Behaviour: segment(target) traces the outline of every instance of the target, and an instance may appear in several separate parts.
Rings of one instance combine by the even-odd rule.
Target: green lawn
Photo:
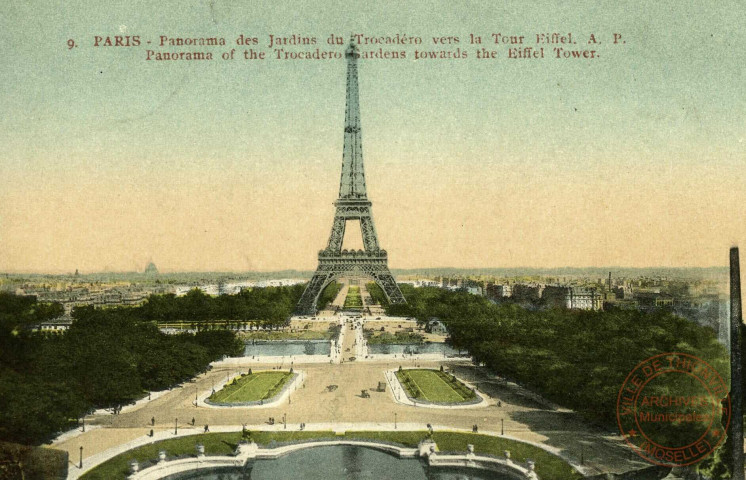
[[[420,344],[424,343],[424,335],[415,332],[397,331],[392,334],[391,332],[377,332],[373,329],[366,329],[364,332],[365,337],[369,345],[374,344]]]
[[[473,400],[476,395],[469,388],[449,374],[437,370],[425,369],[405,369],[397,372],[397,377],[406,390],[410,397],[431,402],[446,403],[460,403]]]
[[[196,443],[204,444],[206,455],[231,455],[241,438],[241,431],[231,433],[210,433],[183,437],[162,441],[136,448],[114,457],[98,466],[81,477],[82,480],[125,480],[128,474],[130,461],[136,459],[144,468],[156,462],[159,450],[166,450],[168,458],[196,456]],[[478,434],[435,431],[433,438],[441,452],[465,452],[468,444],[474,445],[476,453],[485,453],[502,457],[505,450],[510,450],[513,461],[522,462],[531,459],[535,461],[537,473],[542,480],[581,480],[582,476],[561,459],[537,447],[508,439]],[[326,431],[297,431],[295,432],[251,432],[252,440],[263,446],[279,443],[294,443],[318,439],[332,439],[365,440],[391,442],[405,446],[414,447],[427,436],[427,432],[419,431],[371,431],[349,432],[342,436]]]
[[[344,302],[344,309],[360,309],[363,305],[359,286],[350,286]]]
[[[283,371],[261,371],[254,372],[250,375],[243,375],[238,378],[233,380],[217,392],[210,396],[208,400],[212,402],[229,403],[238,403],[263,400],[271,398],[278,393],[284,385],[292,376],[291,372]]]

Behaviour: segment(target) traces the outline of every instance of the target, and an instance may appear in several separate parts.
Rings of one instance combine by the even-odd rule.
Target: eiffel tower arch
[[[371,210],[372,205],[367,196],[363,159],[358,87],[357,62],[360,53],[352,39],[346,51],[347,69],[346,102],[343,159],[339,196],[335,204],[335,215],[327,247],[319,252],[318,257],[319,263],[316,271],[306,288],[297,306],[297,313],[303,315],[315,315],[318,298],[325,287],[336,278],[367,276],[379,285],[390,303],[407,303],[388,267],[387,252],[380,248]],[[347,223],[351,220],[359,220],[364,250],[343,250],[342,246]]]

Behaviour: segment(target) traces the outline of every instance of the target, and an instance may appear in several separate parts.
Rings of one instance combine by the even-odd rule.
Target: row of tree
[[[38,444],[75,425],[79,417],[97,408],[118,408],[142,397],[146,391],[166,389],[185,381],[207,369],[210,362],[227,355],[240,355],[244,346],[231,331],[205,331],[194,334],[168,335],[161,333],[155,323],[142,317],[143,310],[136,308],[98,309],[87,307],[75,309],[73,325],[66,333],[59,335],[45,335],[31,331],[28,326],[45,320],[34,313],[47,308],[49,317],[56,316],[53,307],[43,306],[34,300],[0,293],[0,434],[0,438],[24,444]]]
[[[366,286],[367,291],[370,296],[373,303],[378,304],[384,307],[388,307],[389,305],[388,301],[382,289],[377,283],[373,282],[368,282]]]
[[[402,291],[408,301],[407,305],[391,305],[387,307],[388,313],[415,317],[422,323],[435,316],[445,323],[454,347],[468,350],[476,362],[483,364],[498,375],[531,389],[549,400],[579,412],[594,423],[616,430],[616,405],[619,391],[629,373],[642,361],[655,355],[670,352],[681,352],[697,356],[714,367],[725,381],[729,381],[728,351],[718,342],[714,330],[681,318],[666,310],[649,313],[628,310],[588,311],[562,309],[530,310],[515,304],[495,304],[480,296],[434,288],[414,288],[401,284]],[[658,433],[673,438],[692,438],[682,431],[694,425],[665,425],[669,430]],[[721,451],[718,455],[701,464],[699,468],[722,472]],[[670,394],[669,386],[662,382],[649,388],[663,396]],[[686,391],[687,385],[677,385],[676,392]],[[700,386],[692,385],[692,391]]]
[[[407,285],[400,285],[408,303],[402,306],[392,305],[388,308],[399,307],[422,323],[435,316],[445,322],[453,347],[468,350],[475,359],[505,377],[535,389],[551,400],[586,413],[592,418],[606,422],[615,421],[615,405],[618,389],[635,366],[645,359],[664,352],[680,352],[693,354],[713,365],[727,380],[728,368],[726,349],[718,342],[714,331],[679,317],[666,310],[648,313],[631,310],[593,311],[561,309],[529,310],[514,304],[494,304],[484,297],[432,287],[414,289]]]
[[[340,283],[333,281],[326,286],[320,295],[317,304],[317,309],[322,310],[328,306],[337,296],[342,287]]]
[[[141,318],[164,323],[184,322],[196,325],[213,322],[225,322],[242,324],[250,323],[268,327],[284,326],[293,313],[306,285],[299,284],[290,286],[256,288],[246,289],[235,295],[209,296],[196,287],[183,296],[177,296],[173,294],[151,295],[139,309]],[[335,299],[342,286],[336,282],[331,282],[320,294],[317,304],[319,311]]]
[[[163,323],[182,322],[193,323],[226,320],[261,323],[267,325],[278,325],[286,323],[296,306],[306,285],[300,285],[246,289],[235,295],[211,296],[196,288],[191,290],[184,296],[177,296],[173,294],[151,295],[139,309],[141,318]]]
[[[64,312],[62,305],[58,303],[38,303],[35,296],[20,296],[5,292],[0,292],[0,333],[14,331],[19,328],[32,325],[61,316]]]
[[[0,413],[0,438],[25,443],[43,443],[74,424],[80,416],[97,408],[118,408],[140,398],[146,391],[170,388],[205,370],[211,362],[225,355],[241,355],[243,344],[231,331],[199,328],[196,334],[167,335],[159,331],[158,323],[186,322],[200,326],[218,321],[247,322],[272,327],[285,326],[306,285],[286,287],[251,288],[237,294],[212,297],[195,288],[180,298],[172,294],[150,296],[142,306],[101,309],[78,307],[73,310],[74,321],[69,330],[61,335],[47,335],[32,332],[32,327],[63,314],[62,305],[40,303],[33,297],[0,293]],[[322,308],[336,297],[342,285],[333,282],[321,294],[318,306]]]

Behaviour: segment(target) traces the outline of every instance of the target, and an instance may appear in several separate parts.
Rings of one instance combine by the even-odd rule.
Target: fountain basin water
[[[158,478],[169,480],[273,480],[293,478],[301,478],[305,480],[394,479],[423,480],[513,480],[524,478],[519,470],[513,471],[504,468],[486,469],[474,462],[474,467],[468,467],[469,461],[463,460],[461,465],[451,463],[444,466],[429,465],[426,459],[412,458],[400,458],[396,453],[362,445],[328,445],[301,449],[272,458],[251,460],[244,465],[231,467],[222,466],[194,471],[186,471]]]
[[[328,356],[331,352],[331,342],[327,340],[278,340],[274,341],[260,340],[245,342],[244,351],[244,356],[264,356],[275,357],[309,355],[324,355]]]
[[[449,345],[442,343],[401,344],[375,344],[367,343],[368,354],[383,354],[400,355],[404,354],[408,355],[413,354],[441,354],[445,356],[449,356],[458,355],[460,352]]]

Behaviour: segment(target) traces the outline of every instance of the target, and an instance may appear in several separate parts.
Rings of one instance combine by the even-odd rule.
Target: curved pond
[[[331,352],[331,343],[326,340],[287,340],[269,341],[264,340],[260,341],[247,341],[244,345],[244,356],[286,356],[309,355],[329,355]]]
[[[357,446],[325,446],[296,451],[273,460],[257,460],[242,468],[224,469],[179,474],[167,477],[167,480],[269,480],[292,479],[317,480],[389,480],[511,480],[515,478],[488,471],[468,468],[429,468],[417,459],[402,459],[378,450]]]

